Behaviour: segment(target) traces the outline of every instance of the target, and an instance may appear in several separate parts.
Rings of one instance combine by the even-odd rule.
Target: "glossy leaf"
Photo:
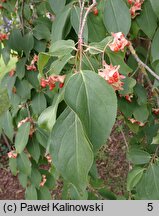
[[[66,86],[64,98],[66,102],[77,115],[80,119],[88,137],[93,145],[94,149],[96,150],[105,143],[110,133],[116,118],[117,104],[116,97],[114,91],[110,85],[108,85],[104,79],[100,77],[95,73],[91,71],[83,71],[80,73],[76,74],[71,77]]]
[[[58,170],[59,170],[64,179],[76,186],[77,189],[82,192],[85,190],[88,182],[88,173],[90,169],[93,162],[93,153],[91,149],[90,144],[88,140],[85,135],[82,125],[75,113],[69,109],[66,109],[60,116],[56,122],[53,128],[51,135],[50,151],[53,159],[53,162]]]

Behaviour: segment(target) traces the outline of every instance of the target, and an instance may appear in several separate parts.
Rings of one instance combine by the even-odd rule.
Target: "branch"
[[[97,4],[96,0],[93,0],[92,4],[88,7],[84,16],[83,18],[83,13],[85,0],[83,0],[82,6],[80,3],[81,7],[80,20],[79,30],[78,37],[78,49],[80,53],[80,61],[79,70],[81,70],[82,62],[82,52],[83,36],[84,28],[86,23],[87,17],[89,13]],[[81,1],[80,2],[81,4]]]
[[[2,133],[2,136],[5,142],[5,143],[7,146],[9,150],[10,152],[11,150],[11,148],[7,138],[6,137],[4,133]]]
[[[87,17],[89,13],[97,4],[96,0],[93,0],[93,2],[87,9],[82,22],[80,31],[79,32],[79,39],[83,39],[83,35],[84,29],[86,23]]]
[[[143,62],[141,60],[136,53],[136,52],[131,44],[129,45],[129,49],[132,54],[136,60],[138,62],[140,66],[144,67],[149,73],[159,81],[159,76],[150,68]]]
[[[79,4],[80,8],[82,7],[82,3],[81,0],[79,0]]]

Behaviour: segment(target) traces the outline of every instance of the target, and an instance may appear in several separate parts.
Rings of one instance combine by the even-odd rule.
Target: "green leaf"
[[[29,34],[24,35],[23,40],[23,44],[22,48],[24,51],[26,55],[27,57],[32,49],[33,49],[34,45],[34,40],[33,36],[31,32],[27,33]]]
[[[34,160],[38,163],[40,156],[40,147],[38,142],[34,136],[29,140],[28,146],[27,144],[27,149],[30,154]]]
[[[4,47],[1,51],[1,52],[3,59],[3,60],[6,66],[9,62],[10,60],[10,49],[7,48],[9,47]]]
[[[21,172],[18,174],[18,177],[19,181],[23,188],[26,188],[27,186],[28,180],[28,176],[25,174]]]
[[[53,42],[64,39],[65,37],[64,33],[65,31],[65,26],[67,25],[67,21],[68,21],[70,15],[71,7],[67,7],[65,10],[58,15],[57,16],[54,22],[53,21],[52,30],[51,38],[52,42]]]
[[[42,186],[38,192],[38,200],[51,200],[52,199],[51,196],[49,189],[47,187],[43,186],[43,188]]]
[[[147,93],[146,89],[142,86],[138,84],[136,84],[136,86],[134,88],[134,93],[137,97],[137,101],[139,105],[143,105],[147,104]]]
[[[22,80],[18,80],[16,84],[17,94],[18,95],[23,99],[26,100],[24,99],[29,99],[30,97],[30,91],[31,87],[28,81],[24,79]]]
[[[37,53],[44,52],[45,52],[47,45],[47,41],[43,40],[40,41],[35,38],[34,39],[34,47],[35,51],[39,52]]]
[[[64,67],[70,59],[74,58],[75,57],[70,54],[68,54],[66,55],[61,57],[56,60],[51,64],[49,72],[49,75],[54,74],[60,74],[60,73]]]
[[[3,113],[4,115],[4,112],[8,110],[10,104],[8,96],[7,91],[6,89],[1,89],[0,87],[0,117]]]
[[[9,43],[10,48],[18,52],[21,52],[22,50],[23,44],[23,40],[21,32],[19,29],[14,29],[11,33],[9,39],[8,43]]]
[[[156,144],[154,145],[159,144],[159,135],[158,133],[155,137],[154,136],[151,144]]]
[[[94,14],[93,13],[89,13],[87,20],[88,30],[88,41],[93,42],[98,42],[104,39],[106,35],[106,29],[103,22],[103,14],[100,15],[100,13],[98,16],[94,16]]]
[[[47,41],[51,40],[50,39],[50,31],[48,27],[43,24],[38,24],[38,26],[37,24],[33,30],[34,37],[39,40],[45,39]]]
[[[28,186],[25,192],[25,199],[28,200],[37,200],[37,193],[36,189],[33,185],[29,185],[31,186]]]
[[[56,121],[57,110],[58,106],[61,101],[63,97],[63,91],[61,91],[61,93],[56,95],[54,98],[52,106],[48,107],[42,112],[38,119],[38,125],[43,128],[48,130],[51,131]]]
[[[18,29],[14,29],[11,33],[11,34],[9,38],[9,44],[10,48],[18,52],[20,52],[24,51],[27,56],[28,56],[29,52],[33,49],[34,45],[34,39],[32,33],[29,33],[23,36],[22,35],[20,30]]]
[[[135,119],[142,122],[146,121],[148,119],[149,113],[147,106],[148,105],[143,105],[141,106],[137,106],[134,111],[133,114]]]
[[[132,69],[126,64],[124,60],[125,56],[124,53],[120,52],[117,53],[110,51],[107,50],[107,53],[110,59],[110,61],[113,66],[118,65],[120,65],[119,72],[124,75],[127,75],[132,72]]]
[[[44,131],[42,128],[37,127],[36,136],[37,139],[40,144],[45,148],[47,147],[48,135],[48,134],[45,129]]]
[[[98,192],[101,196],[107,200],[116,200],[117,199],[114,193],[110,191],[106,188],[102,188],[98,190]]]
[[[19,155],[18,154],[17,161],[17,167],[21,173],[22,172],[23,174],[27,174],[25,175],[29,176],[31,175],[31,164],[30,160],[29,160],[27,155],[23,152]]]
[[[89,50],[90,54],[94,55],[97,54],[101,53],[101,51],[104,51],[109,43],[112,41],[112,38],[113,37],[109,36],[105,38],[101,41],[99,42],[93,42],[89,44]]]
[[[145,164],[149,162],[151,158],[150,154],[148,152],[138,149],[130,149],[128,153],[127,154],[127,159],[134,164]]]
[[[42,111],[46,109],[47,104],[46,103],[46,99],[43,93],[41,92],[42,93],[37,93],[33,98],[31,104],[32,109],[34,114],[38,115],[42,113]]]
[[[133,190],[133,189],[139,182],[143,175],[143,173],[145,169],[140,167],[135,167],[128,173],[127,182],[127,190],[129,191]]]
[[[30,128],[30,122],[27,122],[23,124],[23,126],[22,124],[18,130],[15,140],[15,146],[17,153],[22,153],[27,144],[29,136]]]
[[[131,25],[131,18],[130,14],[129,9],[123,0],[108,0],[110,1],[106,1],[105,5],[104,14],[104,22],[105,26],[107,29],[109,33],[115,32],[114,33],[118,32],[122,32],[126,35],[127,35],[130,29]]]
[[[148,169],[144,174],[142,178],[136,188],[137,194],[137,199],[144,200],[159,200],[159,165],[155,164],[151,164]]]
[[[41,180],[42,180],[42,177],[38,169],[34,168],[32,168],[31,173],[31,179],[30,177],[32,184],[35,184],[33,185],[37,188],[39,188]]]
[[[75,44],[73,40],[59,40],[51,44],[50,50],[48,51],[50,51],[50,55],[53,56],[58,56],[56,57],[64,56],[71,53],[75,48]]]
[[[16,73],[20,80],[21,79],[24,77],[25,73],[25,69],[26,61],[27,60],[25,57],[20,59],[19,60],[16,64]]]
[[[67,108],[60,116],[56,122],[53,128],[51,135],[51,139],[50,152],[52,156],[54,164],[64,178],[66,180],[74,185],[79,191],[83,192],[86,188],[88,181],[88,173],[90,169],[93,162],[93,153],[91,149],[90,144],[86,137],[82,127],[81,123],[75,113],[71,111]]]
[[[11,141],[13,140],[14,132],[13,124],[12,119],[12,117],[9,111],[5,112],[6,113],[2,116],[2,120],[1,124],[2,122],[2,127],[4,131],[4,132]]]
[[[17,167],[17,159],[15,158],[9,158],[9,167],[11,171],[11,173],[15,176],[16,176],[18,172]]]
[[[133,89],[136,84],[136,80],[130,77],[126,77],[126,78],[122,80],[124,84],[123,86],[123,90],[122,90],[118,92],[122,95],[127,95],[133,93]]]
[[[116,116],[117,108],[117,103],[116,96],[112,87],[106,83],[106,81],[95,73],[91,71],[83,71],[79,73],[72,76],[66,85],[65,93],[64,98],[66,102],[77,115],[80,119],[88,137],[93,145],[96,151],[101,145],[105,144],[108,137],[114,124]]]
[[[70,20],[71,18],[71,23],[78,37],[79,30],[80,16],[80,11],[81,11],[79,7],[75,6],[74,6],[71,11],[71,15]],[[87,44],[88,38],[88,30],[87,21],[86,24],[84,28],[83,35],[84,40]]]
[[[150,0],[151,5],[153,9],[153,10],[158,18],[159,18],[159,1],[157,0]]]
[[[159,38],[159,27],[155,34],[153,39],[151,49],[151,53],[153,61],[152,63],[156,61],[157,60],[159,60],[159,51],[158,53],[159,47],[159,42],[158,44]]]
[[[123,98],[118,98],[118,106],[119,110],[123,113],[126,118],[131,118],[134,111],[136,107],[136,103],[132,102],[133,103],[128,103],[126,99],[122,97]]]
[[[37,62],[39,72],[42,74],[43,72],[43,70],[45,66],[48,62],[51,56],[50,54],[44,53],[40,53],[38,56],[38,64]]]
[[[150,38],[152,38],[154,34],[157,27],[157,18],[153,11],[151,6],[150,1],[145,1],[143,5],[142,11],[139,17],[138,15],[136,19],[139,26],[146,35]]]
[[[49,5],[50,3],[51,8],[55,14],[59,14],[64,8],[66,3],[66,0],[57,0],[59,1],[55,0],[49,0]]]

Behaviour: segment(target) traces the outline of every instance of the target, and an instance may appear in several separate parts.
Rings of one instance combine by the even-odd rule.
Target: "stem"
[[[20,20],[21,20],[22,33],[24,36],[24,17],[23,19],[24,15],[24,2],[25,4],[24,0],[22,0],[22,7]]]
[[[26,108],[28,113],[28,117],[31,118],[31,113],[30,112],[28,103],[26,103]]]
[[[3,132],[2,135],[2,136],[5,142],[5,143],[7,146],[10,152],[11,150],[11,148],[7,138]]]
[[[149,73],[159,81],[159,76],[150,68],[143,62],[141,60],[136,53],[136,52],[131,44],[129,45],[129,49],[132,54],[136,60],[138,62],[140,66],[144,67]]]
[[[83,36],[84,28],[86,23],[87,17],[89,13],[93,8],[94,7],[95,7],[97,3],[96,0],[93,0],[92,4],[88,7],[84,16],[83,18],[84,6],[85,0],[83,0],[82,5],[80,3],[81,7],[80,20],[79,30],[78,37],[78,48],[80,56],[80,60],[79,71],[81,71],[82,61],[82,55],[83,55],[82,53],[83,49],[82,51],[83,47],[82,48],[83,41]]]

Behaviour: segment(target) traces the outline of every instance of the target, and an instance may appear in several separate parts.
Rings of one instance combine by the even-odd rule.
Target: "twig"
[[[24,0],[22,0],[22,4],[21,17],[21,21],[22,31],[23,36],[24,34],[24,17],[23,19],[24,15]]]
[[[5,143],[7,146],[9,150],[10,152],[11,150],[11,148],[7,138],[6,137],[4,133],[2,133],[2,136],[5,142]]]
[[[159,81],[159,76],[150,68],[143,62],[141,60],[136,53],[136,52],[131,44],[129,45],[129,49],[132,54],[136,60],[138,62],[140,66],[144,67],[149,73]]]
[[[82,52],[83,36],[84,28],[86,23],[87,17],[89,13],[93,8],[94,7],[95,7],[97,3],[96,0],[93,0],[93,3],[88,7],[84,16],[83,18],[83,13],[85,0],[83,0],[83,2],[81,8],[80,19],[80,23],[78,37],[78,47],[80,54],[80,61],[79,70],[81,70],[82,62]]]
[[[26,103],[26,108],[28,113],[28,117],[31,118],[31,113],[30,112],[28,103]]]
[[[79,0],[79,5],[81,9],[82,6],[82,0]]]

